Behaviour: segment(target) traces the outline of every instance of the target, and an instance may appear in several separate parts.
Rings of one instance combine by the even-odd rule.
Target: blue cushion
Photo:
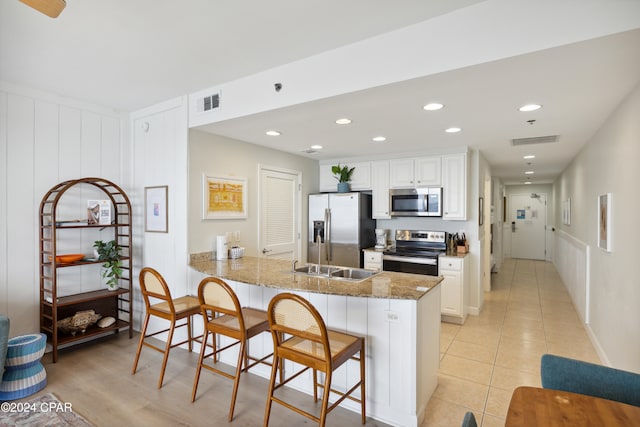
[[[541,374],[542,386],[546,388],[583,394],[633,405],[640,406],[640,374],[633,373],[604,366],[548,354],[544,354],[541,360]]]

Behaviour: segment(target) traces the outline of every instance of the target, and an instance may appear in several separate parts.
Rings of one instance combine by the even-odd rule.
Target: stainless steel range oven
[[[438,256],[446,252],[447,233],[440,231],[404,230],[396,230],[395,235],[396,244],[394,249],[383,252],[383,270],[388,271],[401,272],[430,275],[434,276],[438,275]]]

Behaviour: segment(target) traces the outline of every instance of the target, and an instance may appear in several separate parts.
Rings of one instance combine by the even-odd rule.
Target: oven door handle
[[[388,255],[383,255],[383,260],[405,262],[415,264],[433,265],[437,265],[437,259],[433,258],[418,258]]]

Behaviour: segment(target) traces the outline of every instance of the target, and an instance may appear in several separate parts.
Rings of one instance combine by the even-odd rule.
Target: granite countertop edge
[[[243,283],[285,290],[360,297],[409,300],[418,300],[440,284],[443,276],[431,276],[403,273],[388,272],[384,271],[370,278],[356,282],[292,273],[292,261],[247,256],[236,259],[216,260],[212,258],[213,252],[191,253],[189,266],[195,270],[201,273]]]

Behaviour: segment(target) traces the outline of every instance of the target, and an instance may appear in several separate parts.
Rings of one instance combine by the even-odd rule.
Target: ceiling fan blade
[[[66,5],[66,0],[19,0],[29,6],[48,16],[52,18],[57,18],[62,11]]]

